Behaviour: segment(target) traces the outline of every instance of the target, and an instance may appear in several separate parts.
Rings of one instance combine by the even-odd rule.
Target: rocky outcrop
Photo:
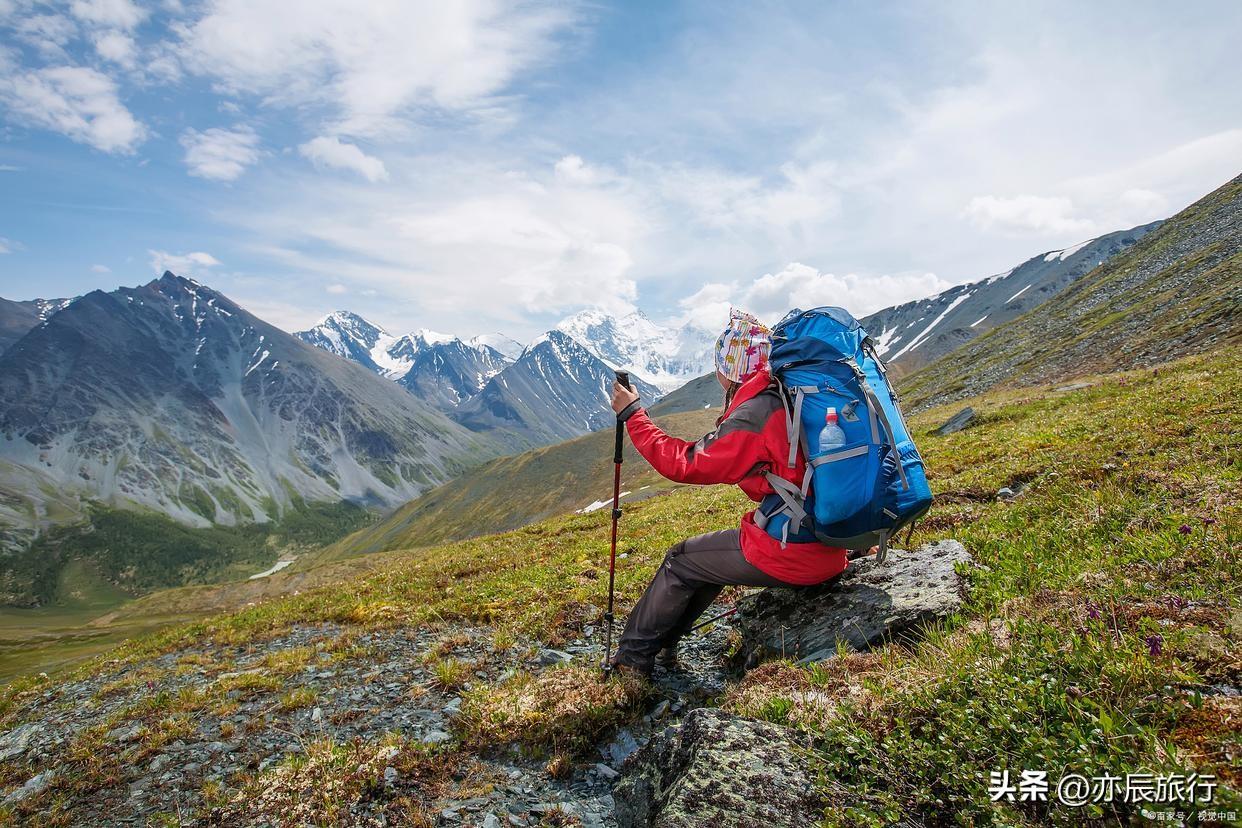
[[[619,828],[722,828],[754,826],[798,828],[818,824],[825,802],[815,785],[808,752],[793,731],[768,723],[735,717],[716,709],[702,708],[691,711],[679,724],[654,737],[627,761],[622,776],[613,791]]]
[[[920,628],[959,609],[964,595],[962,577],[955,572],[955,565],[972,560],[966,549],[957,541],[945,540],[923,546],[914,552],[891,550],[885,563],[868,557],[853,562],[842,576],[821,586],[793,589],[773,588],[743,599],[733,622],[743,641],[736,657],[738,666],[747,669],[768,659],[786,657],[808,662],[833,656],[841,642],[860,652],[887,640],[915,635]]]
[[[975,412],[973,407],[967,406],[955,414],[934,432],[938,435],[943,436],[961,431],[971,424],[975,417]]]

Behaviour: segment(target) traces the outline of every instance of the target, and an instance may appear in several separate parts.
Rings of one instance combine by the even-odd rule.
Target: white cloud
[[[72,19],[58,14],[40,14],[20,18],[14,27],[17,39],[32,46],[45,56],[52,59],[67,60],[64,48],[78,34],[78,27]]]
[[[130,36],[118,31],[108,31],[97,34],[94,38],[95,50],[100,56],[125,68],[133,68],[135,61],[135,42]]]
[[[111,268],[105,265],[101,264],[93,264],[90,269],[92,273],[105,274],[111,273]]]
[[[186,58],[197,72],[216,78],[227,89],[262,96],[264,102],[288,105],[326,104],[335,112],[339,134],[368,135],[390,131],[401,116],[420,105],[455,110],[494,106],[493,96],[502,91],[519,72],[541,62],[553,48],[553,37],[574,19],[562,4],[534,2],[512,5],[483,0],[460,0],[450,3],[358,3],[347,0],[312,0],[299,4],[294,14],[282,0],[216,0],[201,19],[180,28]]]
[[[1067,197],[1026,195],[1007,197],[986,195],[973,197],[965,209],[965,215],[980,228],[1015,233],[1071,235],[1093,234],[1098,230],[1094,221],[1074,216],[1075,208],[1073,201]]]
[[[344,143],[337,137],[320,136],[298,147],[299,153],[313,162],[316,166],[348,170],[356,172],[372,182],[388,179],[388,173],[382,161],[365,153],[355,145]]]
[[[341,295],[347,293],[348,289],[344,284],[334,283],[335,284],[330,284],[324,289],[329,293],[335,295]]]
[[[250,127],[242,125],[231,129],[211,128],[201,132],[190,128],[183,133],[179,141],[185,150],[185,162],[191,175],[207,179],[227,181],[235,180],[243,173],[246,167],[256,162],[260,156],[258,134]]]
[[[134,28],[146,18],[148,13],[129,0],[74,0],[70,6],[71,13],[79,19],[94,24],[129,30]]]
[[[658,180],[663,198],[688,206],[702,224],[718,229],[739,228],[768,228],[786,232],[821,224],[836,216],[840,209],[840,191],[836,182],[836,162],[824,160],[805,164],[787,162],[779,168],[779,175],[770,180],[754,175],[738,175],[715,169],[691,168],[678,165],[663,169],[640,171]]]
[[[222,263],[211,255],[205,252],[193,252],[182,254],[172,254],[162,250],[148,250],[152,270],[159,274],[169,270],[178,275],[189,275],[202,272],[209,268],[218,266]]]
[[[119,101],[115,84],[110,78],[93,69],[73,66],[59,66],[18,73],[0,79],[0,98],[18,120],[62,133],[71,139],[109,153],[129,154],[146,138],[147,130]]]
[[[776,273],[767,273],[747,283],[709,283],[678,303],[684,313],[677,321],[694,323],[709,330],[724,326],[730,307],[746,310],[773,325],[792,308],[807,309],[825,305],[842,307],[859,318],[886,307],[935,294],[953,285],[932,273],[870,275],[825,273],[804,264],[792,262]]]
[[[0,254],[9,254],[15,249],[19,249],[21,245],[5,237],[0,237]]]

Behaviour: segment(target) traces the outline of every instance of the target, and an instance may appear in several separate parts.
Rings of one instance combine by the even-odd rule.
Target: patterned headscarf
[[[731,380],[740,383],[745,382],[767,359],[770,348],[770,330],[752,315],[732,308],[728,327],[717,340],[715,362],[717,370]]]

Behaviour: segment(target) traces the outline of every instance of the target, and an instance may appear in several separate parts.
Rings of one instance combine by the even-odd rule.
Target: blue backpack
[[[776,493],[765,498],[756,513],[756,523],[784,543],[817,540],[828,545],[857,550],[879,545],[878,561],[885,558],[890,537],[928,511],[933,500],[921,459],[899,409],[899,405],[873,343],[856,319],[839,307],[821,307],[807,311],[793,310],[773,329],[769,365],[786,407],[786,422],[790,437],[789,468],[796,466],[798,446],[802,446],[808,469],[800,487],[770,472],[766,475]],[[830,406],[836,409],[845,444],[820,454],[817,443]]]

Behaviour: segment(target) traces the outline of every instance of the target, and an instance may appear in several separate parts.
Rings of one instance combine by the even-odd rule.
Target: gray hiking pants
[[[704,534],[688,538],[670,549],[652,581],[630,614],[619,644],[615,661],[645,671],[652,670],[655,656],[662,647],[675,645],[713,601],[725,585],[768,586],[792,586],[763,572],[745,559],[740,546],[740,533],[738,528]]]

